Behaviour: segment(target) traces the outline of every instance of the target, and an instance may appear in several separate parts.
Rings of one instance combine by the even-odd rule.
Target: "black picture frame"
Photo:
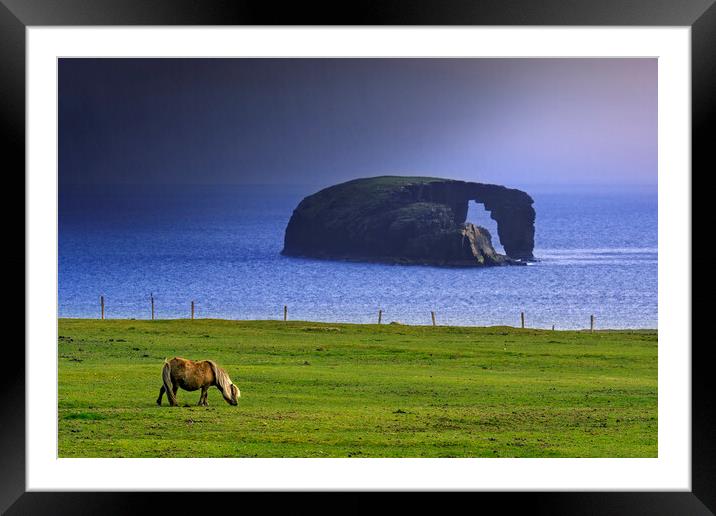
[[[24,189],[25,150],[25,30],[28,26],[99,25],[522,25],[687,26],[691,27],[692,59],[692,179],[715,169],[709,128],[714,122],[716,95],[716,0],[486,0],[393,0],[353,2],[295,2],[280,6],[268,1],[188,0],[0,0],[0,123],[4,178],[23,183],[16,188]],[[502,511],[518,508],[539,514],[713,514],[716,509],[716,444],[714,422],[716,384],[709,360],[711,341],[693,339],[691,344],[692,362],[692,490],[688,492],[592,492],[474,493],[480,505],[498,503]],[[14,364],[4,372],[4,401],[0,408],[0,510],[12,514],[122,514],[166,503],[168,497],[186,513],[205,505],[206,498],[185,494],[112,492],[108,493],[54,492],[25,492],[25,350],[14,343],[3,348],[3,360]],[[255,494],[214,493],[212,503],[221,496],[221,501],[249,506],[258,501]],[[412,498],[420,503],[424,496],[415,493]],[[16,220],[15,213],[4,220]]]

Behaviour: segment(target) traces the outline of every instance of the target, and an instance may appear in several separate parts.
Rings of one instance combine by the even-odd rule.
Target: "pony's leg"
[[[208,387],[202,387],[202,390],[199,402],[199,405],[204,406],[208,406],[208,400],[207,402],[208,392]]]
[[[176,400],[178,388],[179,387],[178,384],[174,383],[172,385],[172,391],[174,395],[174,399]],[[178,406],[178,402],[174,404],[176,405],[174,406]]]
[[[160,389],[159,396],[156,402],[157,404],[157,405],[161,406],[162,398],[165,392],[165,388],[163,385]]]

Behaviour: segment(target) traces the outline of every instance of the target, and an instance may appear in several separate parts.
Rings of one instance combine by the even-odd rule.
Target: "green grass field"
[[[166,320],[59,320],[59,457],[657,457],[657,331],[611,331],[587,332],[527,330],[504,327],[481,328],[335,324],[273,321]],[[157,406],[163,360],[174,356],[217,360],[242,391],[239,407],[228,406],[214,387],[209,392],[209,407],[196,407],[200,392],[178,391],[179,407]]]

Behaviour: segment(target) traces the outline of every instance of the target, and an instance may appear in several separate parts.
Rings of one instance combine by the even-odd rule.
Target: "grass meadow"
[[[59,319],[58,348],[59,457],[657,457],[657,331],[557,331],[493,327],[484,328],[346,324],[291,321],[163,320],[93,320]],[[229,406],[215,387],[209,391],[209,407],[196,406],[200,392],[178,391],[179,407],[157,406],[163,360],[174,356],[214,360],[227,371],[242,393],[238,407]]]

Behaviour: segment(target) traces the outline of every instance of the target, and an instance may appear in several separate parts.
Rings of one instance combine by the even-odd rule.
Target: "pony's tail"
[[[167,397],[171,406],[176,405],[176,398],[174,394],[171,379],[171,367],[168,361],[165,359],[163,368],[162,373],[163,382]]]

